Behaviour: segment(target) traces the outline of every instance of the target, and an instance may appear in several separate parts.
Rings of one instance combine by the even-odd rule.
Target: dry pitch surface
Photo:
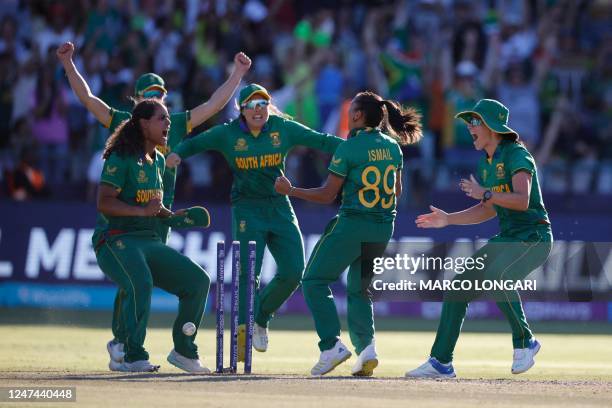
[[[461,379],[440,381],[402,379],[403,373],[423,362],[433,338],[432,332],[378,332],[377,340],[381,364],[375,373],[377,378],[357,379],[350,377],[350,364],[346,363],[335,370],[332,376],[316,379],[306,376],[318,357],[315,333],[308,331],[271,331],[270,349],[266,354],[254,353],[254,376],[195,376],[182,373],[167,363],[164,358],[171,347],[171,338],[169,329],[150,329],[146,344],[151,355],[151,361],[163,365],[157,374],[116,374],[108,371],[105,344],[109,336],[109,330],[83,327],[0,325],[0,386],[74,386],[77,390],[77,402],[50,405],[75,406],[125,407],[138,406],[238,406],[244,404],[250,408],[282,406],[301,407],[312,406],[355,407],[434,406],[438,408],[482,405],[487,407],[560,406],[612,406],[612,335],[539,335],[543,348],[538,356],[536,366],[528,373],[516,377],[509,373],[512,353],[509,336],[502,334],[464,333],[458,343],[455,368]],[[198,338],[204,361],[209,366],[214,365],[214,331],[202,330]],[[18,403],[13,406],[41,406],[37,404]]]

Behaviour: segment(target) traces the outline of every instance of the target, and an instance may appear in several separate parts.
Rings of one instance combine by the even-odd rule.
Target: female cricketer
[[[324,375],[349,358],[352,354],[340,339],[340,323],[329,285],[338,279],[344,270],[349,267],[347,289],[348,324],[350,339],[359,357],[351,370],[354,376],[371,376],[378,363],[375,346],[373,306],[368,291],[372,275],[362,271],[362,242],[379,243],[380,250],[384,250],[393,233],[396,210],[396,201],[402,190],[401,175],[403,160],[400,145],[417,142],[421,137],[420,114],[411,108],[402,108],[396,101],[386,100],[371,92],[363,92],[354,96],[349,109],[349,139],[338,147],[329,167],[330,174],[322,187],[311,189],[294,188],[286,177],[278,177],[275,186],[277,192],[310,201],[321,203],[331,203],[342,188],[342,203],[338,216],[331,220],[314,249],[306,268],[302,284],[304,296],[314,319],[316,331],[319,337],[320,359],[311,370],[311,374],[317,376]]]
[[[158,99],[144,99],[135,106],[130,119],[123,122],[108,140],[103,155],[105,162],[98,191],[97,208],[108,221],[97,244],[96,258],[102,271],[126,293],[126,300],[121,304],[126,333],[125,354],[124,361],[112,368],[118,371],[155,371],[160,367],[150,364],[148,354],[143,346],[145,338],[153,286],[157,286],[179,297],[179,312],[174,324],[174,348],[168,356],[168,361],[183,370],[196,373],[209,373],[208,368],[201,366],[193,336],[188,336],[182,333],[183,324],[190,322],[200,323],[210,284],[210,279],[204,270],[188,258],[163,243],[158,234],[158,217],[168,217],[173,214],[163,205],[163,176],[165,169],[164,155],[155,146],[164,146],[167,142],[170,125],[170,118],[164,104]]]
[[[441,228],[450,225],[479,224],[498,215],[501,232],[473,255],[474,259],[480,258],[484,260],[483,270],[474,269],[454,278],[459,280],[482,281],[522,280],[532,271],[544,263],[552,248],[553,238],[550,223],[538,183],[537,169],[533,158],[519,141],[519,135],[507,126],[510,111],[497,100],[483,99],[476,104],[472,111],[461,112],[455,116],[465,121],[472,136],[475,148],[486,151],[478,165],[478,174],[482,185],[473,177],[461,180],[460,186],[466,195],[479,201],[475,206],[459,212],[447,213],[431,205],[431,213],[417,216],[416,223],[419,228]],[[453,354],[469,302],[482,294],[475,290],[446,292],[437,333],[428,361],[419,367],[406,373],[406,377],[428,377],[433,378],[456,377],[452,364]],[[542,347],[531,332],[524,313],[518,292],[514,290],[502,290],[493,293],[498,306],[510,324],[514,351],[511,373],[518,374],[527,371],[534,365],[534,357]]]
[[[171,114],[171,126],[169,131],[167,144],[158,147],[158,151],[167,156],[177,144],[196,127],[203,123],[223,108],[234,93],[251,64],[251,60],[243,53],[237,53],[234,58],[234,68],[227,81],[213,93],[209,101],[203,103],[192,110]],[[74,45],[70,42],[66,42],[58,48],[57,55],[63,66],[72,89],[81,102],[97,119],[104,126],[108,128],[111,134],[123,121],[131,118],[131,113],[114,109],[110,107],[103,101],[91,93],[89,86],[79,72],[73,62]],[[127,295],[119,289],[115,298],[112,327],[113,339],[107,343],[107,350],[111,359],[111,367],[123,361],[124,353],[124,345],[127,333],[124,327],[121,312],[121,305]],[[149,98],[158,98],[163,101],[167,93],[164,80],[159,76],[153,73],[145,73],[136,81],[134,101]],[[176,179],[176,168],[171,168],[164,171],[164,187],[163,203],[166,208],[171,209],[173,204]],[[96,247],[108,222],[104,214],[98,214],[95,231],[92,237],[93,246]],[[169,236],[170,228],[166,223],[160,222],[157,227],[158,234],[165,244]]]
[[[181,143],[167,159],[167,166],[177,166],[181,159],[209,149],[218,150],[224,155],[233,172],[234,180],[231,193],[233,238],[241,242],[241,260],[239,318],[239,344],[243,346],[245,338],[247,267],[248,259],[248,241],[256,241],[256,287],[258,287],[264,249],[268,247],[278,266],[277,275],[256,295],[253,346],[257,351],[265,352],[268,345],[268,324],[274,313],[297,288],[301,280],[304,267],[304,254],[302,237],[294,211],[288,198],[275,192],[273,181],[284,172],[286,154],[294,147],[301,145],[332,153],[343,140],[335,136],[317,132],[294,121],[284,118],[270,102],[271,98],[267,90],[258,84],[251,84],[240,90],[238,102],[241,116],[231,122],[214,127],[203,133]],[[239,360],[243,360],[244,347],[240,347]]]

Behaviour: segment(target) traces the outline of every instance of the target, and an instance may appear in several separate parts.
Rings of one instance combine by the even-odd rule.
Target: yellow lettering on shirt
[[[274,153],[272,154],[266,154],[257,156],[239,157],[235,157],[235,164],[238,169],[243,170],[247,170],[279,166],[282,162],[282,153]]]
[[[378,149],[374,149],[368,150],[368,160],[371,161],[379,161],[392,160],[392,157],[389,149],[385,148],[386,149],[380,148]]]
[[[161,198],[162,194],[162,191],[158,189],[139,189],[136,193],[136,202],[139,203],[146,203],[155,198]]]
[[[504,185],[499,185],[491,187],[491,191],[501,193],[507,192],[511,192],[510,186],[507,184],[502,184]]]

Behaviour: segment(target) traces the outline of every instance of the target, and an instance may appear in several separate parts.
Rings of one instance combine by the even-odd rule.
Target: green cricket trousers
[[[362,273],[362,264],[361,249],[362,243],[369,242],[382,243],[384,248],[392,236],[394,226],[393,222],[382,222],[355,215],[338,215],[328,224],[324,233],[316,245],[307,265],[302,284],[303,293],[314,320],[316,330],[319,337],[319,350],[323,351],[333,348],[340,336],[341,326],[333,296],[329,285],[338,280],[344,270],[349,266],[347,288],[347,316],[350,339],[358,355],[370,344],[374,337],[374,327],[373,306],[368,289],[373,275]]]
[[[113,336],[116,341],[125,345],[127,332],[124,324],[125,320],[122,316],[122,312],[123,308],[122,305],[126,298],[126,293],[119,287],[117,290],[113,305],[112,330]],[[170,233],[170,228],[159,221],[157,224],[156,231],[164,244],[166,244]]]
[[[457,280],[471,280],[472,282],[486,280],[509,280],[516,281],[524,279],[527,275],[546,261],[552,249],[552,234],[549,227],[535,229],[530,237],[526,240],[511,236],[497,235],[473,255],[473,258],[483,257],[485,267],[481,271],[473,270],[457,276]],[[435,341],[431,350],[431,356],[445,364],[452,361],[454,348],[458,339],[469,303],[483,294],[483,291],[455,291],[445,293],[443,306]],[[514,290],[492,291],[486,294],[495,299],[497,305],[504,315],[511,326],[513,348],[526,348],[533,335],[527,322],[518,291]]]
[[[241,249],[241,265],[239,279],[239,323],[243,325],[246,321],[247,308],[246,301],[246,291],[248,280],[248,241],[256,241],[255,286],[256,290],[255,299],[255,322],[262,327],[267,327],[273,315],[298,287],[301,280],[304,268],[304,251],[303,242],[297,219],[290,203],[285,196],[262,199],[240,199],[232,205],[232,230],[234,240],[240,241]],[[263,289],[259,290],[260,278],[263,257],[267,246],[277,265],[277,271],[274,277]]]
[[[98,248],[96,255],[98,263],[105,275],[115,282],[127,296],[121,304],[121,314],[125,331],[125,361],[130,362],[149,359],[148,353],[144,350],[144,343],[150,310],[151,296],[154,285],[179,297],[179,306],[178,315],[173,326],[174,349],[180,354],[191,359],[198,358],[197,347],[194,342],[197,332],[192,336],[187,336],[182,333],[182,326],[188,322],[194,322],[198,328],[202,318],[210,284],[210,278],[202,268],[187,257],[164,244],[153,231],[141,231],[108,237]]]

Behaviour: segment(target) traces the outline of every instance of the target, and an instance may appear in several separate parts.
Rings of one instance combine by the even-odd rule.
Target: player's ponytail
[[[422,137],[421,115],[412,107],[402,107],[398,102],[391,100],[383,100],[381,104],[386,108],[387,114],[383,120],[383,132],[388,134],[397,138],[402,145],[417,143]]]
[[[145,152],[145,138],[140,123],[140,119],[149,119],[154,115],[155,111],[158,106],[163,106],[163,101],[156,99],[151,98],[144,99],[137,103],[133,109],[131,118],[122,122],[108,139],[103,154],[103,158],[106,159],[114,152],[121,156],[142,156]]]
[[[378,95],[372,92],[367,91],[358,93],[355,97],[353,101],[357,110],[361,110],[364,114],[365,125],[371,127],[380,127],[382,132],[394,138],[402,145],[414,143],[418,141],[422,136],[422,127],[420,122],[421,116],[414,108],[404,108],[398,102],[390,100],[385,100]]]

